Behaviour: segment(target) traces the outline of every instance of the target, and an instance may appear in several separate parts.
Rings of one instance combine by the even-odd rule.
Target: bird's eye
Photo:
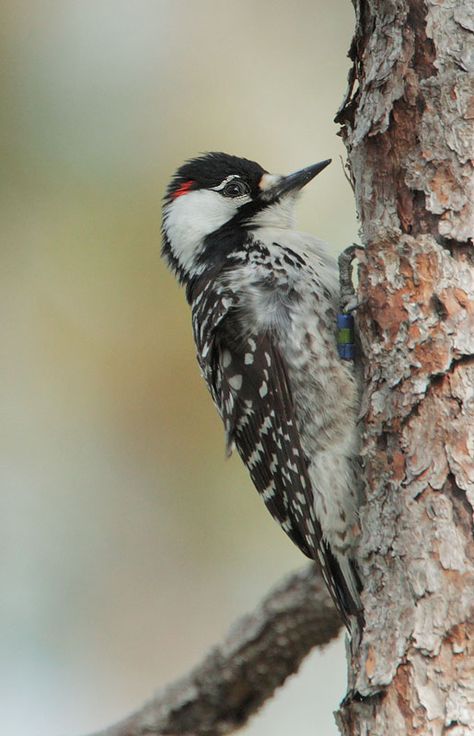
[[[240,180],[232,180],[224,186],[225,187],[221,190],[223,195],[227,197],[237,197],[242,196],[249,193],[249,189],[248,185],[244,182]]]

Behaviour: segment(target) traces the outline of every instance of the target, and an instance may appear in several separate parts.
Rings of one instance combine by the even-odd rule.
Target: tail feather
[[[323,541],[326,562],[331,578],[327,583],[336,606],[349,632],[353,635],[354,631],[354,619],[360,632],[364,628],[364,622],[363,609],[360,595],[362,587],[355,560],[344,554],[333,553],[327,542]]]

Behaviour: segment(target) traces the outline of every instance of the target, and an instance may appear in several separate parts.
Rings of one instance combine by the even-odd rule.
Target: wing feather
[[[228,443],[234,443],[269,511],[290,537],[308,557],[314,558],[314,530],[320,537],[320,530],[315,516],[312,492],[307,471],[307,460],[302,450],[296,425],[294,409],[284,363],[276,345],[268,333],[241,338],[237,319],[229,315],[216,337],[214,374],[218,379]]]
[[[358,609],[339,564],[323,537],[320,525],[316,517],[312,487],[308,472],[308,460],[301,446],[287,368],[277,344],[270,332],[247,335],[243,332],[240,320],[237,297],[228,295],[221,300],[210,294],[201,300],[193,311],[193,324],[201,326],[195,333],[199,360],[202,371],[225,426],[227,449],[229,454],[235,446],[249,470],[253,482],[270,512],[287,534],[306,556],[319,562],[326,582],[336,605],[348,626],[348,614],[358,613]]]

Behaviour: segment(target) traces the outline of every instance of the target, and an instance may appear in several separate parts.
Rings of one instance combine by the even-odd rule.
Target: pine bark
[[[361,644],[353,659],[350,680],[352,691],[337,715],[343,736],[378,736],[414,734],[462,736],[474,733],[474,558],[473,527],[474,485],[474,227],[473,134],[474,112],[474,9],[470,0],[355,0],[356,32],[351,51],[354,65],[347,97],[337,117],[347,150],[366,256],[360,270],[358,321],[364,353],[365,386],[362,413],[367,500],[361,512],[361,540],[359,554],[365,585],[364,600],[366,624]]]

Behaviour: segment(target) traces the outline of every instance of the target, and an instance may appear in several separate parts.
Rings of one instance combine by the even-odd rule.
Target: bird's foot
[[[364,252],[364,248],[357,244],[352,244],[345,249],[339,256],[338,260],[339,272],[340,294],[340,308],[342,313],[350,313],[356,309],[359,305],[358,299],[354,287],[352,278],[353,274],[353,262],[356,258],[360,260],[363,256]]]

